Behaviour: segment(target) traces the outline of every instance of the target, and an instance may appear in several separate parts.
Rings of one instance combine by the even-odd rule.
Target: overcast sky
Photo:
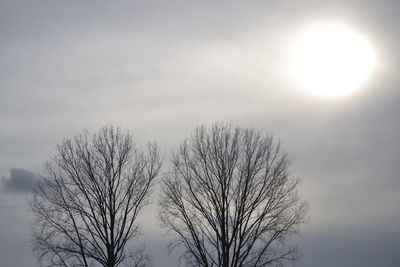
[[[95,131],[105,124],[115,124],[132,131],[140,144],[157,139],[165,157],[198,125],[227,120],[237,126],[254,128],[276,135],[293,160],[292,172],[302,180],[302,193],[309,202],[311,220],[303,229],[300,241],[303,256],[297,265],[301,267],[356,267],[400,267],[400,123],[400,53],[400,4],[396,1],[189,1],[0,1],[0,265],[6,267],[37,266],[29,245],[30,223],[32,219],[28,204],[31,186],[39,180],[43,165],[48,160],[63,137],[73,135],[85,129]],[[288,48],[298,32],[311,23],[322,21],[341,21],[365,35],[376,50],[378,66],[368,82],[351,96],[331,99],[315,97],[295,87],[290,77],[288,62]],[[143,240],[147,243],[155,266],[170,267],[177,266],[177,254],[167,255],[165,237],[155,221],[153,204],[144,214]]]

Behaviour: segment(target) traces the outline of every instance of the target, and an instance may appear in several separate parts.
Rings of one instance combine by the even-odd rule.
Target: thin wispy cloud
[[[400,262],[393,248],[400,243],[399,212],[400,194],[400,152],[399,148],[400,80],[398,73],[400,58],[399,1],[346,0],[332,1],[303,0],[295,1],[205,1],[199,2],[177,1],[123,1],[118,3],[102,1],[23,1],[5,0],[0,2],[0,233],[0,265],[10,267],[35,266],[35,260],[30,251],[28,237],[31,217],[27,201],[34,186],[43,179],[38,173],[64,137],[72,136],[84,129],[95,130],[109,122],[130,130],[140,143],[157,139],[167,162],[170,152],[199,125],[220,121],[229,121],[236,125],[272,133],[282,144],[293,160],[292,172],[302,180],[302,195],[309,201],[311,222],[302,230],[304,238],[300,242],[304,255],[297,265],[301,267],[339,266],[344,267],[399,267]],[[366,85],[350,97],[339,100],[315,98],[292,86],[286,63],[288,43],[296,33],[311,23],[326,20],[346,23],[367,37],[377,52],[377,70]],[[155,266],[176,267],[177,255],[168,256],[164,249],[165,237],[155,221],[155,204],[145,211],[142,238],[148,245]],[[24,254],[18,249],[25,246]],[[19,208],[10,207],[14,202]]]

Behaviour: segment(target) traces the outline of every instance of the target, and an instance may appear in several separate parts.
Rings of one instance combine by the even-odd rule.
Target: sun
[[[298,35],[292,45],[292,72],[296,86],[306,90],[311,94],[323,97],[340,97],[350,95],[365,84],[369,79],[376,66],[376,58],[374,49],[369,41],[360,33],[354,30],[345,24],[339,23],[315,23],[308,27]]]

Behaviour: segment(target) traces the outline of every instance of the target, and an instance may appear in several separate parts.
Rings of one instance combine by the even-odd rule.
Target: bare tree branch
[[[87,131],[73,138],[65,139],[58,147],[57,153],[46,165],[45,182],[39,185],[33,195],[31,206],[36,218],[32,231],[33,248],[43,266],[97,266],[114,267],[135,256],[126,252],[126,245],[128,240],[137,235],[139,226],[135,223],[138,215],[143,206],[147,204],[147,199],[154,181],[160,170],[161,164],[157,144],[149,144],[147,150],[143,152],[137,149],[129,132],[124,133],[118,128],[107,126],[91,136]],[[138,257],[142,263],[148,258],[141,249]]]
[[[298,248],[285,245],[290,237],[297,234],[298,228],[306,219],[307,204],[300,198],[297,192],[299,181],[290,177],[288,170],[290,163],[288,156],[281,148],[279,143],[274,141],[271,135],[261,136],[261,134],[252,130],[246,130],[216,123],[209,129],[202,127],[197,128],[191,138],[183,142],[172,158],[173,167],[163,179],[159,215],[162,225],[171,232],[176,234],[176,238],[171,247],[184,247],[184,257],[188,266],[213,266],[230,267],[279,266],[288,261],[295,261]]]

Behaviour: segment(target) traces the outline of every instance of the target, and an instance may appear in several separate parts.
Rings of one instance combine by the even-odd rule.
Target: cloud
[[[390,262],[400,241],[400,233],[375,236],[368,233],[354,233],[355,229],[365,229],[371,225],[376,227],[369,232],[379,233],[390,227],[396,227],[400,218],[400,211],[396,204],[400,202],[400,152],[397,145],[400,134],[398,115],[400,111],[399,50],[400,37],[398,15],[399,1],[320,1],[312,0],[290,1],[204,1],[194,4],[181,1],[122,1],[117,4],[99,1],[70,1],[58,2],[45,0],[40,2],[2,0],[0,4],[0,30],[2,34],[0,72],[0,114],[2,125],[0,132],[0,255],[4,267],[34,266],[33,255],[19,250],[28,246],[26,239],[30,216],[22,202],[41,177],[27,170],[13,169],[8,173],[13,166],[25,166],[28,170],[38,168],[54,151],[54,145],[65,136],[70,136],[86,128],[93,130],[108,122],[132,129],[138,139],[145,141],[157,138],[166,155],[199,124],[220,120],[271,132],[280,139],[293,160],[293,172],[303,179],[304,197],[311,203],[309,230],[305,234],[304,257],[299,266],[315,267],[350,266],[400,266],[400,261]],[[284,46],[294,33],[313,20],[339,19],[365,34],[374,44],[379,55],[380,73],[371,79],[371,83],[352,98],[341,101],[323,101],[306,96],[290,87],[285,66],[278,64],[284,56]],[[147,210],[150,215],[143,218],[145,233],[144,239],[152,250],[155,266],[177,266],[174,256],[168,256],[164,248],[164,238],[154,219],[155,210]],[[14,257],[15,250],[23,256]],[[11,204],[24,208],[15,209]],[[336,232],[324,232],[335,228]]]
[[[33,189],[37,184],[43,180],[43,177],[28,170],[14,168],[10,170],[10,177],[6,178],[3,178],[1,182],[0,181],[1,187],[0,192],[5,193],[18,194],[22,194],[31,193]]]
[[[378,266],[393,267],[400,266],[400,260],[397,256],[396,250],[400,241],[400,231],[394,227],[383,227],[382,225],[373,227],[363,225],[361,228],[357,226],[344,229],[340,229],[326,230],[322,232],[318,231],[314,231],[307,233],[301,243],[302,251],[304,255],[296,266],[301,267],[318,266],[331,267],[342,266],[340,267],[360,266],[367,267]]]

